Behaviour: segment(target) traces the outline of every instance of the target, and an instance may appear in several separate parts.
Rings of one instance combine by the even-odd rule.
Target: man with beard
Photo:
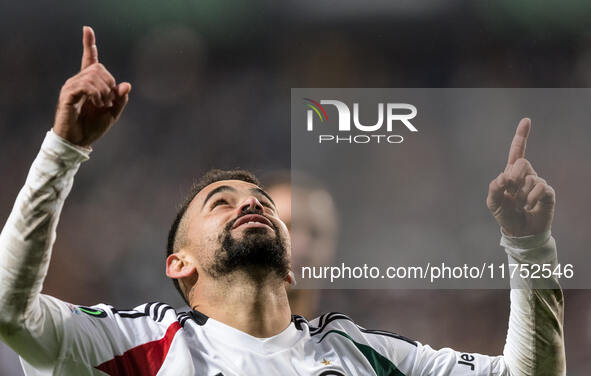
[[[285,287],[294,282],[289,269],[290,255],[289,234],[271,199],[252,174],[242,171],[211,171],[195,186],[173,223],[168,240],[166,270],[192,310],[180,314],[164,303],[148,303],[126,312],[101,303],[92,307],[76,306],[40,293],[49,262],[60,212],[80,163],[89,158],[90,145],[107,131],[120,116],[132,87],[127,83],[118,83],[99,62],[93,31],[85,27],[83,38],[84,49],[81,72],[69,79],[62,88],[53,129],[49,131],[0,237],[0,338],[20,354],[27,375],[308,375],[562,375],[565,371],[562,325],[562,293],[555,278],[544,280],[546,289],[537,288],[530,279],[516,279],[511,295],[511,312],[506,345],[503,356],[489,356],[444,349],[438,350],[393,333],[359,327],[346,315],[331,312],[309,322],[301,316],[291,315]],[[554,190],[539,177],[524,156],[530,121],[523,118],[517,129],[505,171],[490,183],[487,205],[503,229],[502,243],[512,263],[527,265],[557,262],[555,243],[549,232],[554,210]]]

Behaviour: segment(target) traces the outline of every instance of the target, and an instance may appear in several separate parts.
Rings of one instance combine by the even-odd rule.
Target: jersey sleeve
[[[150,304],[143,305],[132,310],[118,310],[106,304],[100,304],[89,307],[74,305],[41,293],[38,301],[41,307],[32,311],[42,315],[27,326],[28,333],[16,335],[11,345],[21,354],[24,369],[30,374],[67,374],[86,375],[109,374],[138,374],[138,370],[148,369],[140,363],[151,361],[153,357],[150,351],[157,352],[158,346],[148,346],[152,343],[160,341],[177,316],[172,307],[159,303],[150,315]],[[40,363],[37,356],[30,356],[32,348],[46,345],[56,346],[54,358],[47,362]],[[161,318],[159,323],[155,316],[163,316],[167,313],[166,317]]]
[[[43,299],[40,294],[48,268],[60,213],[66,198],[71,189],[74,176],[82,162],[88,159],[91,149],[79,147],[70,143],[49,131],[18,195],[12,210],[0,235],[0,316],[0,338],[29,363],[40,367],[52,364],[60,354],[63,337],[60,329],[64,324],[62,312],[51,299]]]
[[[430,346],[417,343],[415,348],[401,352],[391,347],[387,350],[392,357],[398,357],[399,367],[405,376],[459,376],[564,375],[566,370],[563,330],[563,296],[558,281],[553,275],[544,279],[522,278],[518,272],[511,281],[509,325],[503,355],[491,356],[474,353],[462,353],[449,348],[434,350]],[[549,231],[543,234],[518,238],[502,236],[501,243],[508,255],[509,263],[516,265],[550,265],[552,270],[557,265],[556,244]]]
[[[77,306],[40,293],[48,268],[60,213],[80,164],[88,159],[91,150],[70,143],[49,131],[33,164],[0,236],[0,339],[20,355],[24,369],[28,375],[62,374],[91,375],[103,374],[110,369],[125,370],[126,363],[118,364],[119,356],[129,350],[162,337],[176,317],[173,308],[162,304],[150,304],[127,311],[117,310],[110,306],[101,304],[90,307]],[[144,362],[144,358],[138,357],[136,363]]]
[[[511,374],[526,375],[566,375],[566,366],[563,327],[564,305],[563,294],[557,279],[552,272],[550,278],[522,278],[520,273],[516,273],[515,277],[511,279],[511,309],[508,332],[503,355]],[[549,266],[553,272],[558,265],[556,243],[549,231],[544,234],[519,238],[508,237],[503,235],[501,243],[508,255],[508,264],[521,265],[532,265]]]

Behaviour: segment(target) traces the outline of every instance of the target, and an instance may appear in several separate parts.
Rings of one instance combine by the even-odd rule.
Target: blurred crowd
[[[278,198],[288,203],[290,194],[305,195],[303,202],[325,202],[324,218],[295,229],[305,241],[295,249],[297,261],[324,263],[339,256],[338,208],[312,177],[308,187],[289,187],[290,154],[290,87],[587,87],[591,85],[591,29],[587,26],[591,8],[579,1],[556,8],[548,1],[525,1],[520,9],[511,8],[510,2],[485,5],[464,1],[395,2],[377,1],[372,7],[345,0],[339,10],[310,1],[269,2],[207,1],[192,4],[184,2],[116,2],[112,0],[95,4],[73,3],[23,5],[5,2],[0,7],[0,215],[4,223],[52,118],[61,84],[79,69],[82,25],[89,24],[95,28],[100,61],[119,79],[132,82],[131,100],[120,122],[96,144],[90,160],[81,167],[63,211],[44,292],[73,303],[88,305],[104,302],[119,308],[130,308],[148,301],[165,301],[180,308],[184,304],[164,274],[166,234],[181,201],[194,179],[210,168],[245,168],[259,174]],[[509,299],[507,290],[306,290],[292,293],[294,312],[312,316],[325,311],[345,312],[363,326],[394,331],[437,348],[446,347],[495,355],[502,352],[507,326]],[[591,368],[591,290],[567,290],[566,296],[565,333],[569,375],[588,375]],[[571,173],[555,174],[552,186],[570,185],[575,173],[580,194],[588,194],[590,154]],[[0,343],[0,375],[21,375],[16,355]],[[588,231],[587,215],[581,214],[559,236],[575,237]],[[574,143],[590,139],[591,129],[582,129]],[[469,168],[469,161],[457,161],[459,168]]]

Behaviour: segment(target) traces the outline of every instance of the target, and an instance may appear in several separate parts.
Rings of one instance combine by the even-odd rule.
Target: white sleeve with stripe
[[[388,347],[384,347],[384,338],[370,338],[370,345],[380,347],[397,365],[400,371],[406,376],[483,376],[487,375],[512,376],[558,376],[566,374],[566,368],[563,332],[563,295],[557,280],[553,277],[542,281],[538,280],[522,279],[517,275],[511,282],[509,326],[503,355],[490,356],[473,353],[462,353],[449,348],[434,350],[430,346],[417,343],[416,347],[400,341],[388,340]],[[548,232],[543,234],[518,238],[502,237],[501,244],[505,249],[511,264],[546,264],[557,265],[556,246],[554,240]]]
[[[156,339],[162,336],[162,329],[152,320],[134,320],[134,325],[150,326],[131,335],[125,332],[126,325],[104,305],[103,309],[108,316],[99,320],[81,312],[79,308],[55,298],[41,294],[42,286],[48,267],[60,212],[73,183],[73,178],[81,163],[89,158],[90,150],[73,145],[49,131],[33,164],[0,236],[0,338],[21,356],[27,375],[45,375],[62,374],[65,368],[69,374],[88,375],[100,373],[88,365],[96,365],[140,343]]]

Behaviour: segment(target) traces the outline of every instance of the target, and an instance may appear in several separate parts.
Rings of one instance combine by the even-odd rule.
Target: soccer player
[[[104,304],[89,307],[77,306],[41,293],[60,213],[80,164],[89,158],[90,146],[116,122],[127,102],[131,84],[117,82],[99,61],[93,31],[84,27],[81,71],[67,81],[61,90],[54,126],[47,134],[0,237],[0,338],[19,354],[27,375],[320,375],[564,375],[565,361],[562,326],[563,298],[556,278],[546,280],[549,289],[538,289],[530,279],[512,279],[510,323],[503,355],[493,356],[458,352],[448,348],[439,350],[390,332],[363,329],[342,313],[329,313],[311,321],[291,314],[285,287],[294,280],[290,267],[290,241],[286,226],[280,221],[272,199],[250,173],[242,171],[211,171],[196,185],[175,220],[169,236],[166,270],[192,310],[180,314],[164,303],[148,303],[131,310],[119,310]],[[550,233],[555,201],[554,191],[533,169],[524,156],[531,121],[524,119],[518,125],[505,170],[490,183],[487,205],[502,228],[501,242],[511,262],[526,265],[557,262],[555,243]]]

